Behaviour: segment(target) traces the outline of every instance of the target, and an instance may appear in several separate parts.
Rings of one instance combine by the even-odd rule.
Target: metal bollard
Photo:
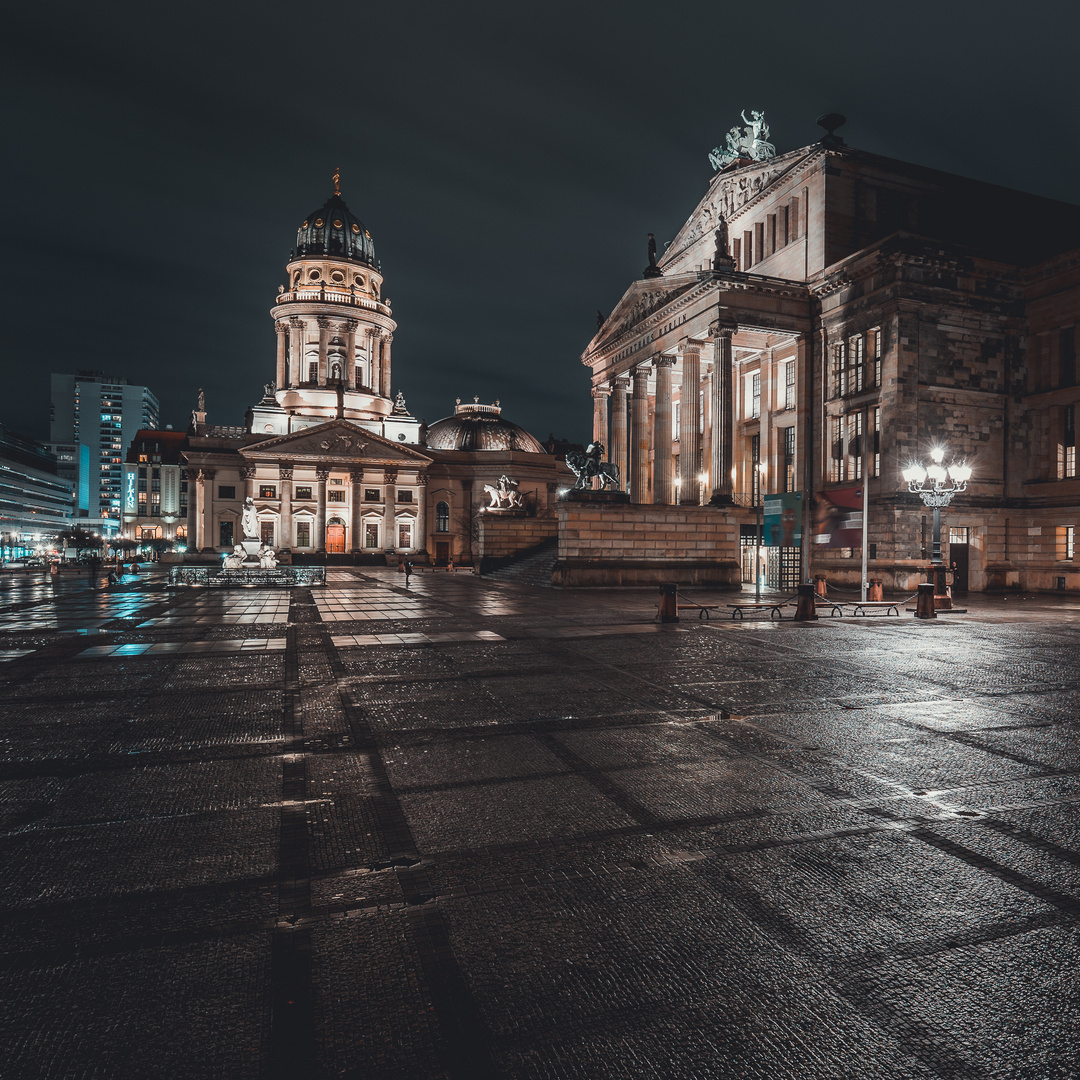
[[[663,584],[659,586],[660,596],[658,607],[658,620],[663,623],[678,622],[677,584]]]
[[[827,598],[827,587],[825,575],[816,575],[814,581],[814,587],[816,594],[824,598]]]
[[[934,598],[934,582],[917,584],[918,591],[917,604],[915,618],[931,619],[936,617]]]
[[[794,617],[795,621],[809,621],[818,619],[815,598],[816,594],[814,585],[801,583],[798,587],[798,596],[796,612]]]

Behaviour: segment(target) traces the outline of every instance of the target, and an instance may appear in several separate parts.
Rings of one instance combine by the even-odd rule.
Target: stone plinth
[[[479,569],[482,574],[505,565],[514,559],[540,547],[554,539],[557,533],[558,521],[553,517],[543,518],[512,515],[499,512],[479,515]]]
[[[713,507],[624,504],[603,505],[575,500],[561,502],[558,508],[559,526],[558,560],[552,577],[555,585],[578,586],[651,585],[670,582],[733,589],[741,588],[741,570],[738,559],[738,522],[726,513]]]
[[[559,496],[559,503],[588,503],[606,505],[630,504],[630,497],[628,493],[621,491],[581,489],[570,488]]]

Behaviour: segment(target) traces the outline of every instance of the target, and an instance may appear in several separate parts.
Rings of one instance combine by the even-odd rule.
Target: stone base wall
[[[523,515],[493,514],[478,514],[478,548],[481,573],[486,573],[508,563],[515,558],[553,540],[557,536],[558,520],[554,517],[528,517]]]
[[[737,589],[741,587],[738,553],[738,522],[714,507],[633,505],[606,506],[564,503],[558,507],[558,559],[553,575],[553,584],[567,586],[608,586],[671,583]]]

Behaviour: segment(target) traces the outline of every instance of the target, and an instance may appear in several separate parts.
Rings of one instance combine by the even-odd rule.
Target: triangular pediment
[[[633,282],[603,324],[590,345],[589,352],[644,323],[653,315],[685,293],[699,285],[697,274],[683,274],[668,278],[650,278]]]
[[[242,448],[239,453],[245,458],[255,461],[263,460],[304,459],[311,461],[357,462],[366,461],[385,463],[413,464],[419,467],[428,464],[432,459],[400,443],[396,443],[347,420],[334,419],[299,431],[265,440]]]
[[[713,179],[705,196],[667,247],[658,264],[662,270],[679,269],[679,258],[705,236],[710,238],[708,254],[711,259],[715,245],[714,234],[721,220],[730,224],[746,206],[770,189],[782,183],[787,176],[811,157],[815,157],[822,151],[819,143],[775,157],[719,172]]]

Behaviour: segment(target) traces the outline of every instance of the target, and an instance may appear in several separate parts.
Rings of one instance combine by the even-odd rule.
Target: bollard
[[[936,618],[936,613],[934,599],[934,582],[917,584],[918,593],[915,617],[929,619]]]
[[[883,579],[870,579],[869,583],[867,599],[872,602],[877,601],[883,601]]]
[[[810,584],[799,584],[798,589],[798,599],[794,621],[806,621],[818,619],[815,597],[815,586]]]
[[[677,601],[677,584],[663,584],[659,586],[660,596],[658,607],[658,620],[663,623],[675,622],[679,621]]]
[[[817,595],[821,596],[823,598],[827,598],[827,587],[825,575],[816,575],[814,581],[814,589]]]

